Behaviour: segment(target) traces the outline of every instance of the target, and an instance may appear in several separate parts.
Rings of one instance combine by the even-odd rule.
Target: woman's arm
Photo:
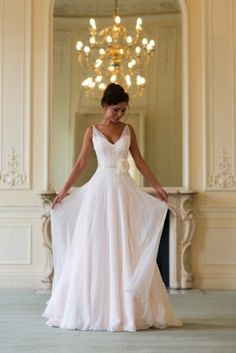
[[[92,148],[92,127],[89,127],[86,131],[84,137],[82,146],[81,151],[78,158],[75,163],[69,176],[63,188],[53,201],[52,208],[54,207],[56,203],[60,203],[67,194],[68,192],[79,176],[84,168],[89,156],[90,152]]]
[[[146,178],[156,191],[158,195],[163,201],[167,202],[168,198],[167,194],[166,193],[157,180],[153,174],[144,160],[140,152],[137,142],[136,136],[132,126],[128,125],[131,133],[131,139],[130,152],[134,160],[136,166],[143,176]]]

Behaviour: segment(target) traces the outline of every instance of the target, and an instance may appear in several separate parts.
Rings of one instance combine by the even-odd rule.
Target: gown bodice
[[[130,144],[130,131],[128,125],[125,126],[121,135],[115,143],[111,143],[101,131],[93,124],[93,143],[97,158],[99,167],[112,167],[116,167],[118,163],[127,161]]]

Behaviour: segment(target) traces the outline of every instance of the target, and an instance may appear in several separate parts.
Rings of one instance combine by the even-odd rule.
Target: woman
[[[101,122],[88,128],[85,134],[81,152],[64,187],[54,200],[52,214],[52,235],[54,266],[55,270],[51,297],[43,314],[48,320],[47,325],[70,329],[88,330],[133,331],[153,327],[164,328],[168,326],[182,326],[181,322],[177,320],[173,311],[156,263],[156,256],[167,210],[167,195],[146,164],[140,153],[133,127],[120,121],[128,108],[129,96],[119,84],[109,84],[105,91],[101,103],[104,110],[104,116]],[[94,148],[98,159],[98,168],[88,183],[66,197],[70,189],[84,168],[92,148]],[[127,158],[129,150],[138,169],[154,188],[158,199],[141,191],[130,176]]]

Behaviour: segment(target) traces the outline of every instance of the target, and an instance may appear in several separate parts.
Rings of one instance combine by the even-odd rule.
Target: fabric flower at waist
[[[116,163],[117,173],[119,175],[125,174],[128,173],[130,167],[129,163],[127,159],[118,159]]]

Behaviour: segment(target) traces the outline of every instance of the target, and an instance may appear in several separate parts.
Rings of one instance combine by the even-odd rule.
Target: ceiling
[[[115,0],[55,0],[54,15],[58,17],[88,17],[99,16],[103,17],[110,16],[114,13],[115,5]],[[118,14],[122,16],[137,15],[164,14],[173,13],[177,13],[181,12],[180,9],[179,0],[152,0],[148,1],[142,0],[118,0]]]

